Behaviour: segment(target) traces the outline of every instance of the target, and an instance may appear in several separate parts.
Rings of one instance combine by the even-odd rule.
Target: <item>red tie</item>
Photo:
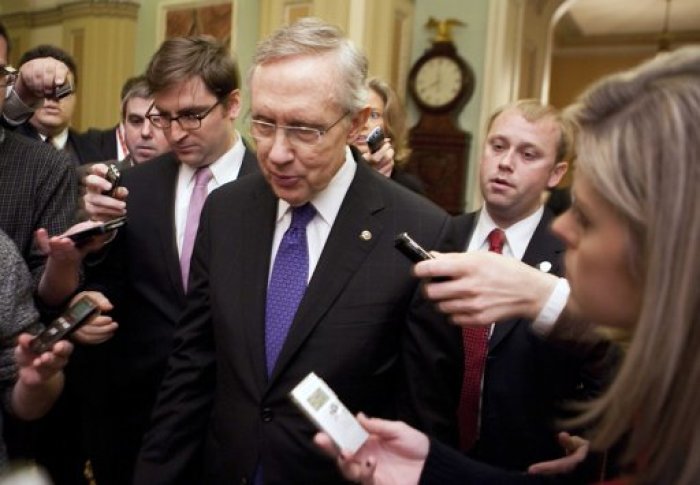
[[[458,415],[460,434],[460,448],[464,451],[470,450],[474,445],[478,437],[479,425],[479,411],[481,399],[481,386],[488,350],[489,326],[480,326],[476,327],[465,327],[462,332],[464,355],[464,368]],[[495,228],[488,236],[489,250],[501,254],[505,241],[505,234],[501,229]]]

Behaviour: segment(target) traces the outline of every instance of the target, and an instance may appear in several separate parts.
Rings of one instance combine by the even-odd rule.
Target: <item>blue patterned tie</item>
[[[282,238],[274,263],[268,287],[266,304],[265,327],[266,360],[268,375],[271,374],[294,318],[299,304],[304,294],[307,284],[309,268],[309,263],[306,227],[316,213],[315,207],[308,203],[302,206],[293,208],[291,224]]]

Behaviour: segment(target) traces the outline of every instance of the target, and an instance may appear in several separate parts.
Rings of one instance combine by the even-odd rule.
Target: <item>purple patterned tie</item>
[[[191,194],[185,227],[180,262],[183,287],[186,293],[187,291],[191,258],[196,235],[197,233],[202,208],[208,194],[207,186],[213,175],[208,165],[197,169],[194,177],[195,183]]]
[[[285,233],[280,243],[274,263],[267,292],[265,323],[265,332],[266,360],[268,375],[270,375],[286,338],[307,285],[309,266],[308,249],[306,233],[306,227],[316,214],[316,210],[309,202],[302,206],[293,208],[291,225]]]

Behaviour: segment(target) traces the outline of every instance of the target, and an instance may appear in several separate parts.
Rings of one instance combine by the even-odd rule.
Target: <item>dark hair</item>
[[[145,74],[149,87],[154,94],[193,77],[199,76],[207,87],[218,99],[222,99],[233,91],[239,88],[240,80],[238,67],[225,45],[210,36],[199,35],[187,37],[178,37],[165,40],[150,61]]]
[[[78,81],[77,70],[77,66],[70,54],[58,47],[51,45],[44,44],[33,48],[25,52],[19,60],[19,67],[32,60],[40,58],[50,57],[59,61],[65,64],[73,75],[73,81],[76,86]]]
[[[7,53],[8,59],[11,49],[11,40],[9,36],[9,34],[6,28],[2,22],[0,22],[0,37],[4,38],[6,40],[7,48]],[[9,63],[9,58],[8,61]]]
[[[122,119],[124,119],[126,115],[126,105],[129,100],[133,98],[140,98],[147,99],[152,98],[152,94],[145,76],[143,75],[139,75],[127,79],[123,84],[120,96]]]

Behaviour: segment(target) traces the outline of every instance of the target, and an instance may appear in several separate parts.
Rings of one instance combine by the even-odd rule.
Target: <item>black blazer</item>
[[[103,345],[80,349],[88,364],[82,366],[86,381],[85,411],[88,415],[87,444],[99,483],[121,483],[128,483],[141,438],[146,426],[164,370],[176,323],[180,317],[185,305],[175,233],[174,206],[179,163],[173,154],[169,153],[122,172],[122,183],[129,191],[127,202],[127,223],[109,245],[101,261],[86,269],[88,288],[102,291],[114,305],[113,317],[120,325],[114,337]],[[254,154],[247,149],[239,173],[240,178],[259,170]]]
[[[421,330],[444,324],[443,317],[420,303],[419,282],[410,275],[411,262],[392,247],[395,234],[406,230],[428,248],[441,248],[451,229],[449,217],[434,204],[377,174],[363,162],[358,162],[356,175],[346,195],[271,377],[267,378],[265,364],[264,329],[265,298],[278,201],[261,175],[248,177],[216,192],[206,201],[192,263],[191,288],[186,312],[178,327],[174,349],[137,465],[136,483],[250,483],[259,463],[266,483],[344,483],[333,462],[322,456],[311,441],[316,429],[290,401],[289,391],[312,370],[325,380],[352,412],[362,410],[373,416],[397,417],[397,400],[405,381],[402,358],[426,343],[416,338]],[[197,476],[198,459],[204,457],[204,472]]]
[[[95,145],[91,139],[87,138],[70,128],[68,134],[68,139],[65,147],[63,151],[71,157],[77,165],[82,165],[88,163],[106,160],[99,148]],[[28,121],[16,127],[15,132],[28,138],[41,142],[41,138],[36,128]]]
[[[117,137],[116,132],[118,128],[118,125],[115,127],[103,130],[95,128],[91,128],[79,135],[80,137],[85,139],[95,147],[98,151],[100,159],[94,161],[116,160],[118,155],[117,144]]]
[[[490,339],[483,386],[480,437],[475,447],[469,454],[478,460],[507,469],[525,470],[530,464],[563,456],[563,452],[556,439],[556,434],[560,429],[555,420],[566,416],[561,406],[570,400],[578,401],[588,399],[600,393],[609,377],[609,369],[599,367],[601,355],[609,355],[596,346],[584,353],[570,352],[567,345],[537,336],[530,330],[530,321],[521,318],[497,323]],[[551,273],[560,276],[564,274],[563,265],[564,244],[550,232],[552,213],[546,210],[526,249],[522,261],[534,267],[545,261],[551,263]],[[477,212],[456,217],[456,222],[463,248],[467,247],[477,220]],[[612,347],[608,342],[601,341],[602,347]]]

